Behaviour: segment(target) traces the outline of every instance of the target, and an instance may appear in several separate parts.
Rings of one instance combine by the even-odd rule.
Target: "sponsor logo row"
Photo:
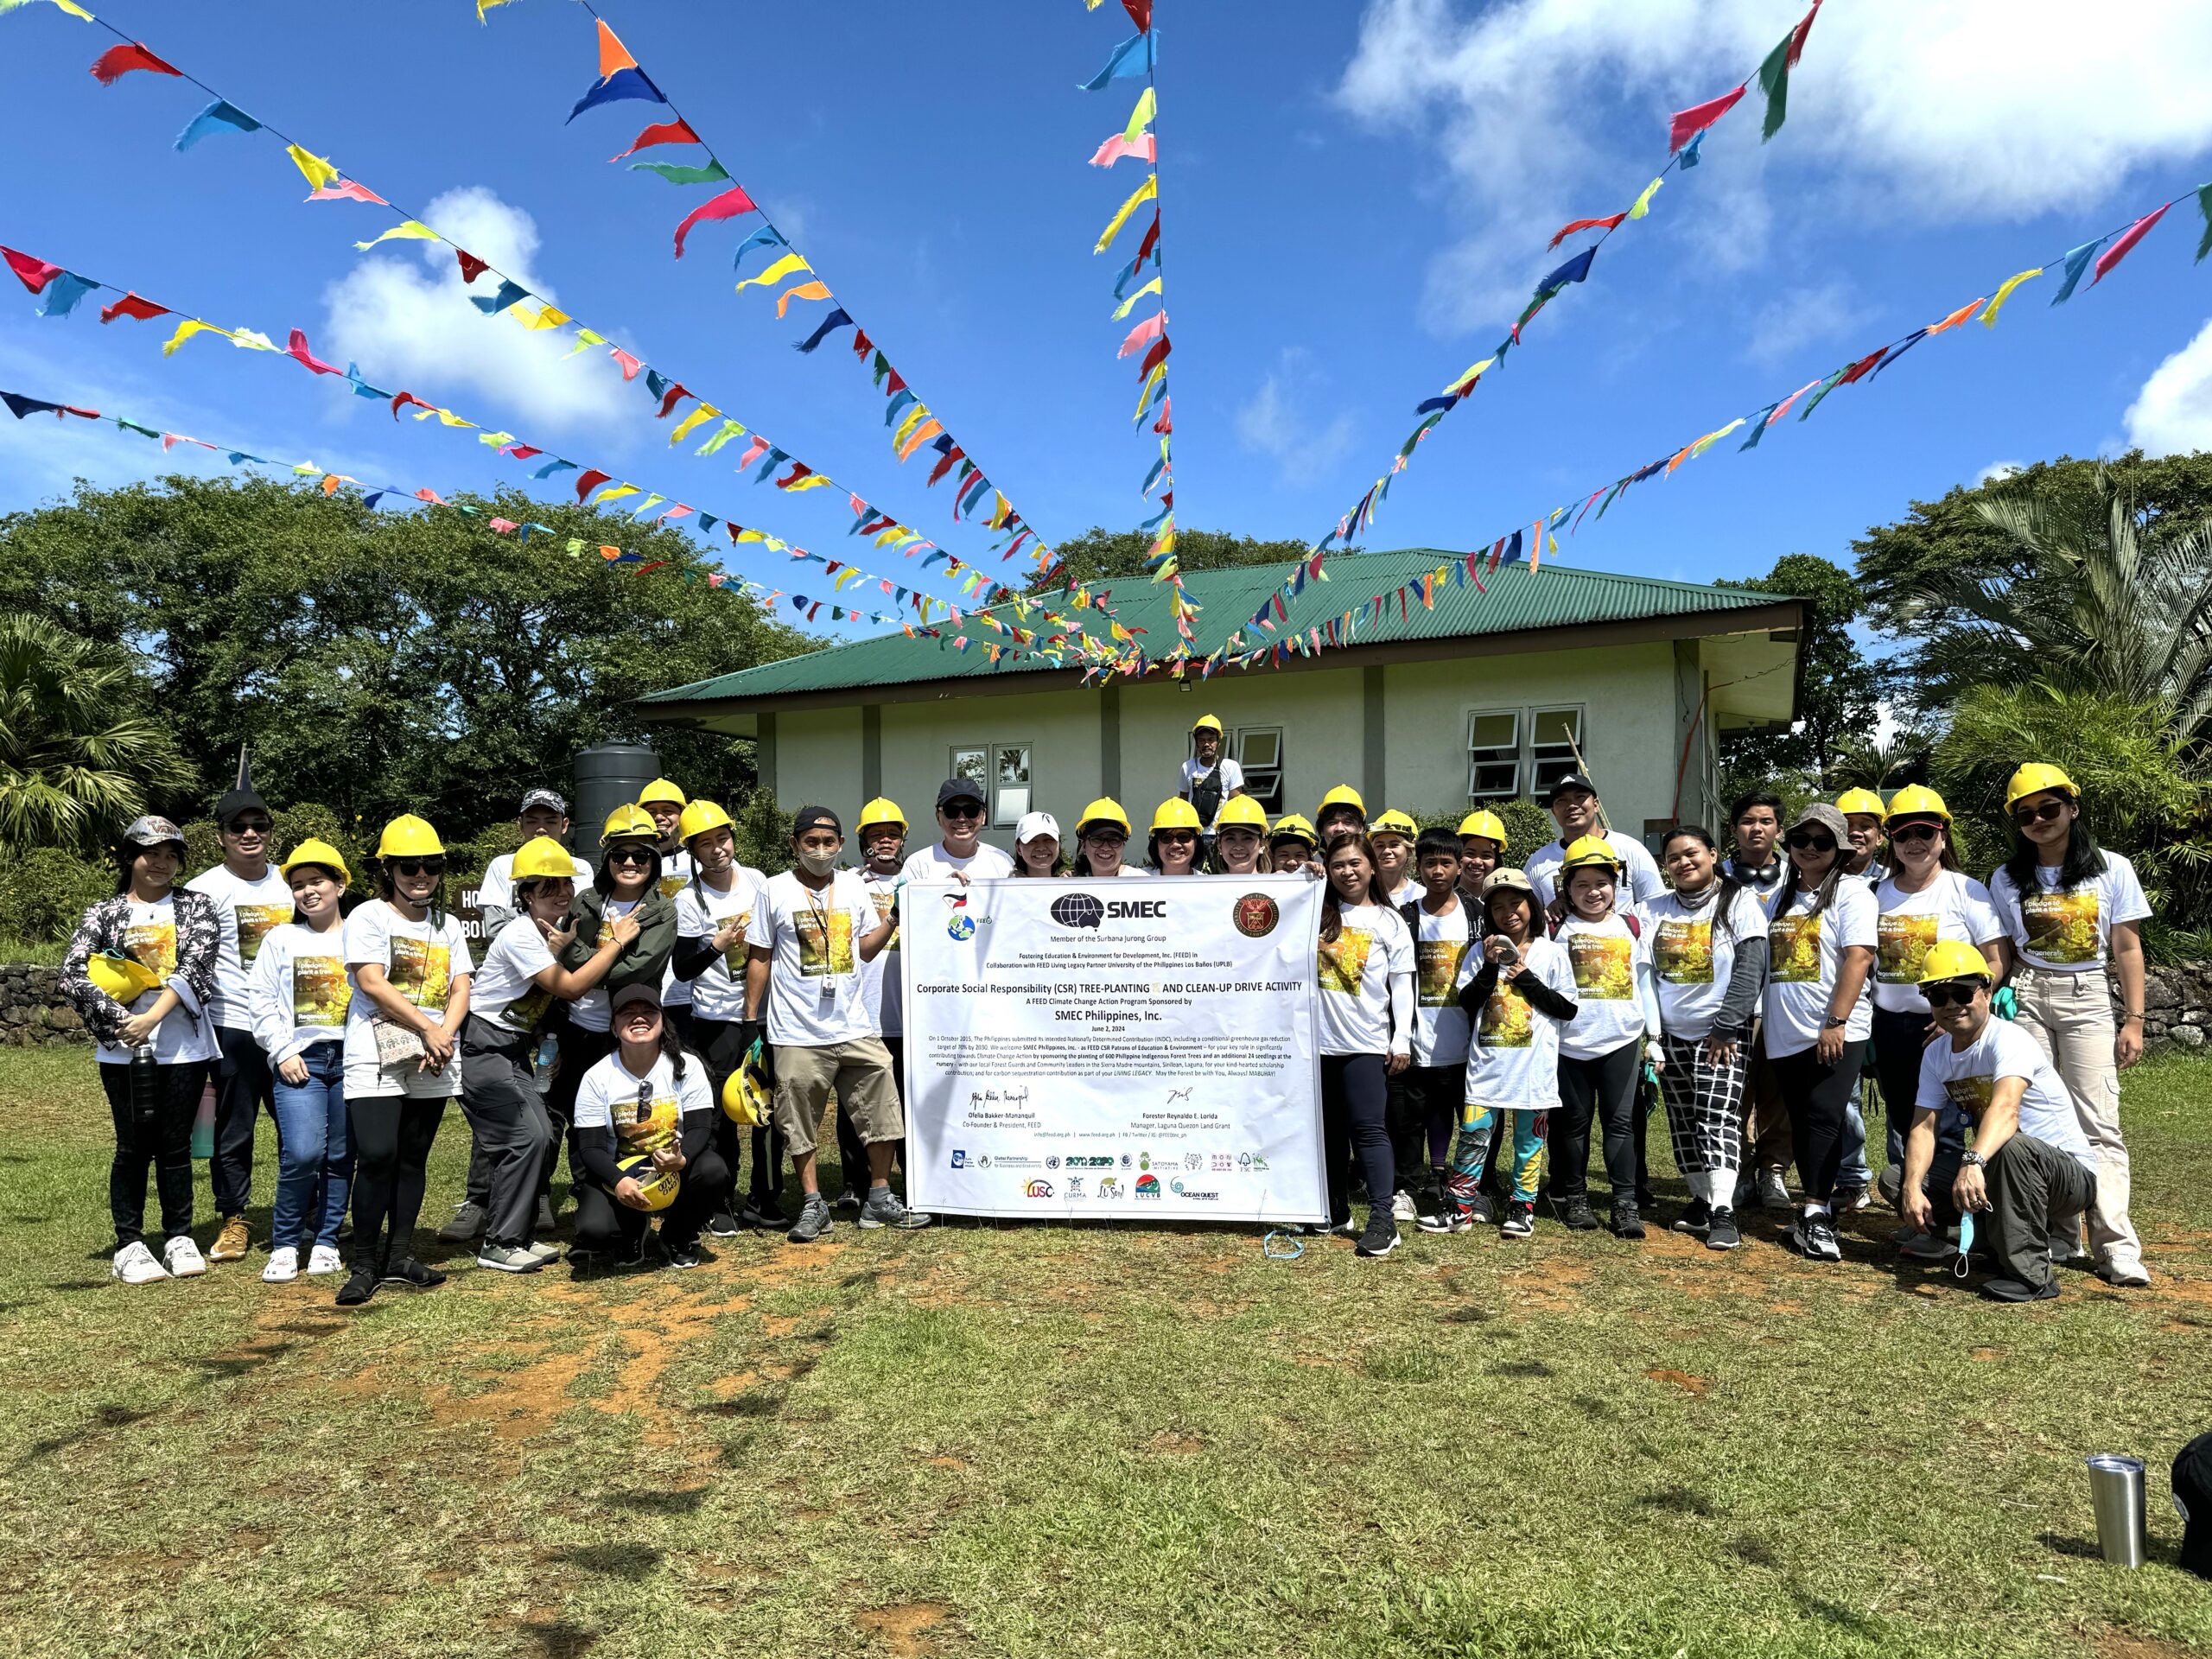
[[[1094,1190],[1086,1191],[1086,1179],[1079,1175],[1067,1176],[1058,1192],[1053,1182],[1041,1178],[1032,1178],[1024,1187],[1025,1197],[1034,1199],[1120,1201],[1123,1197],[1157,1200],[1162,1197],[1163,1188],[1158,1174],[1146,1173],[1136,1178],[1133,1186],[1126,1188],[1119,1175],[1097,1178]],[[1165,1189],[1186,1200],[1217,1201],[1221,1195],[1217,1190],[1200,1190],[1188,1185],[1179,1178],[1171,1179]]]
[[[1163,1172],[1241,1173],[1268,1171],[1270,1165],[1265,1155],[1255,1153],[1192,1152],[1154,1157],[1148,1151],[1135,1154],[1031,1156],[1001,1153],[971,1155],[964,1149],[955,1148],[950,1154],[950,1166],[955,1170],[1109,1170],[1134,1171],[1148,1174],[1156,1166]]]

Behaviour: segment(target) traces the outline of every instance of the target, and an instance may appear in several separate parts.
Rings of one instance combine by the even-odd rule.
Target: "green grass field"
[[[2157,1287],[2125,1295],[2072,1274],[2059,1303],[2005,1310],[1891,1256],[1885,1211],[1856,1217],[1841,1268],[1799,1263],[1765,1221],[1731,1258],[1670,1234],[1638,1247],[1544,1224],[1528,1243],[1418,1236],[1383,1262],[1359,1262],[1342,1240],[1271,1262],[1251,1230],[972,1224],[902,1236],[845,1228],[812,1249],[747,1236],[701,1273],[573,1281],[565,1268],[518,1280],[454,1261],[448,1287],[341,1313],[326,1281],[266,1287],[252,1262],[137,1291],[110,1284],[103,1259],[108,1128],[87,1052],[1,1054],[0,1653],[57,1656],[814,1655],[1357,1656],[2075,1656],[2154,1659],[2212,1649],[2212,1586],[2176,1569],[2166,1459],[2212,1420],[2212,1064],[2164,1060],[2127,1081],[2138,1212]],[[2128,1450],[2151,1461],[2152,1565],[2130,1573],[2096,1560],[2082,1456]],[[439,1139],[427,1222],[457,1198],[467,1138],[456,1112]],[[266,1204],[274,1137],[265,1130],[256,1198]]]

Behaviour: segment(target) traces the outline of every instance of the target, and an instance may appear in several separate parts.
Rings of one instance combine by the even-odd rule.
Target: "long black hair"
[[[1371,841],[1364,831],[1343,831],[1332,837],[1322,861],[1322,877],[1325,891],[1321,909],[1319,939],[1334,943],[1342,933],[1341,905],[1333,883],[1328,877],[1328,865],[1336,852],[1353,845],[1366,857],[1370,868],[1368,903],[1384,909],[1392,909],[1389,895],[1382,887]]]
[[[1714,879],[1719,889],[1713,900],[1717,913],[1712,925],[1717,930],[1732,933],[1732,911],[1737,894],[1744,890],[1744,886],[1728,873],[1726,862],[1719,856],[1716,839],[1710,830],[1700,824],[1679,823],[1669,829],[1662,838],[1661,855],[1662,861],[1674,839],[1687,837],[1696,840],[1714,855]]]
[[[2101,875],[2107,868],[2106,857],[2083,816],[2080,814],[2078,810],[2070,825],[2067,849],[2060,865],[2057,886],[2062,892],[2071,890]],[[2013,826],[2013,847],[2003,867],[2017,893],[2024,894],[2037,890],[2040,850]]]
[[[1808,916],[1818,916],[1830,905],[1845,875],[1851,852],[1847,842],[1839,842],[1828,871],[1815,891],[1815,899]],[[1789,856],[1784,848],[1785,875],[1771,914],[1777,920],[1788,915],[1796,896],[1802,890],[1799,868],[1795,859]]]
[[[664,1007],[660,1009],[661,1027],[657,1046],[662,1057],[668,1058],[671,1065],[673,1078],[679,1085],[684,1075],[687,1051],[672,1020],[669,1018],[667,1009]],[[619,1058],[622,1041],[618,1034],[616,1040],[616,1052]]]
[[[178,855],[178,869],[170,884],[172,893],[184,884],[181,879],[188,855],[187,844],[180,840],[160,842],[149,845],[126,841],[118,841],[114,849],[114,859],[118,869],[115,893],[120,895],[130,891],[133,867],[138,857],[162,846],[175,846]]]
[[[641,842],[652,854],[652,861],[646,881],[646,894],[657,890],[664,866],[662,852],[656,842],[645,841],[643,837],[625,836],[604,847],[591,885],[604,898],[612,896],[614,880],[609,855],[613,846],[622,842]]]

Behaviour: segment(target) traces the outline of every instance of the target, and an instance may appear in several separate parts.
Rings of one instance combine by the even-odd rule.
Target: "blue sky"
[[[1314,540],[1362,494],[1415,423],[1413,408],[1493,344],[1540,274],[1558,224],[1625,208],[1665,159],[1667,112],[1726,91],[1796,22],[1802,1],[1160,0],[1161,195],[1173,329],[1178,518],[1184,525]],[[2212,175],[2212,8],[2162,0],[2091,10],[2048,0],[1829,0],[1792,85],[1789,124],[1762,148],[1755,92],[1529,334],[1524,346],[1440,427],[1394,488],[1367,544],[1467,549],[1668,452]],[[953,10],[867,1],[779,9],[613,0],[604,10],[635,54],[1014,503],[1048,537],[1144,518],[1134,359],[1116,363],[1111,279],[1127,253],[1090,250],[1142,166],[1085,164],[1127,114],[1138,83],[1077,91],[1130,28],[1114,0],[982,0]],[[732,292],[730,251],[753,221],[699,227],[683,261],[670,257],[674,224],[708,194],[606,164],[660,109],[628,102],[563,119],[597,73],[590,18],[575,4],[515,0],[480,28],[469,0],[315,10],[264,0],[181,8],[111,0],[102,16],[398,203],[422,210],[600,329],[965,558],[987,558],[988,537],[949,522],[950,494],[890,458],[880,396],[846,350],[790,351],[824,308]],[[596,353],[565,362],[508,320],[479,321],[438,249],[352,247],[394,222],[381,208],[317,202],[268,135],[218,136],[181,155],[170,143],[205,99],[188,83],[139,73],[104,89],[86,71],[112,37],[41,4],[0,17],[1,73],[22,141],[0,156],[0,241],[229,325],[306,331],[320,354],[675,498],[840,556],[857,549],[842,495],[785,497],[666,443],[648,398]],[[1793,550],[1847,561],[1851,537],[1993,467],[2067,452],[2212,446],[2212,268],[2190,263],[2201,221],[2185,201],[2102,286],[2051,309],[2052,277],[2023,288],[1995,330],[1961,328],[1739,456],[1732,438],[1560,544],[1568,563],[1686,580],[1756,574]],[[162,359],[168,321],[47,321],[14,289],[0,307],[0,385],[444,495],[527,478],[462,434],[400,421],[283,361],[204,338]],[[128,436],[46,421],[0,426],[0,509],[179,466]],[[731,567],[787,587],[787,564],[753,556]]]

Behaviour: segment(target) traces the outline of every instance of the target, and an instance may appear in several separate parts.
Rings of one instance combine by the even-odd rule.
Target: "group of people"
[[[1657,1206],[1646,1172],[1646,1119],[1660,1100],[1689,1200],[1670,1224],[1720,1251],[1738,1246],[1748,1208],[1793,1211],[1787,1240],[1809,1262],[1840,1261],[1835,1219],[1885,1195],[1906,1255],[1942,1261],[1977,1245],[1995,1267],[1984,1293],[2012,1302],[2057,1295],[2056,1264],[2089,1262],[2116,1285],[2147,1283],[2131,1223],[2117,1077],[2141,1052],[2143,895],[2127,859],[2096,846],[2073,783],[2052,766],[2024,765],[2007,789],[2015,846],[1986,887],[1961,870],[1945,804],[1931,790],[1855,791],[1790,815],[1767,792],[1734,803],[1726,855],[1711,830],[1681,824],[1649,849],[1607,830],[1595,785],[1572,772],[1546,793],[1560,836],[1511,866],[1504,823],[1485,808],[1445,830],[1332,788],[1313,816],[1269,818],[1202,719],[1178,791],[1153,813],[1141,867],[1128,859],[1135,824],[1115,799],[1092,801],[1065,840],[1051,813],[1023,815],[1010,853],[986,843],[983,788],[956,776],[937,792],[934,839],[910,854],[905,813],[880,797],[858,813],[856,868],[837,812],[807,805],[792,820],[791,869],[771,875],[740,863],[728,813],[661,779],[606,818],[594,864],[569,852],[567,804],[548,788],[523,798],[518,851],[493,861],[478,891],[488,944],[480,963],[443,896],[448,855],[433,825],[406,814],[384,826],[367,899],[337,848],[309,839],[274,863],[270,810],[243,785],[215,806],[223,861],[182,885],[184,837],[166,818],[140,817],[117,846],[117,893],[88,911],[71,943],[62,982],[93,1033],[117,1138],[109,1186],[118,1280],[137,1285],[207,1271],[193,1236],[192,1125],[213,1073],[214,1261],[245,1260],[255,1130],[266,1106],[280,1146],[264,1279],[343,1274],[340,1305],[443,1280],[414,1252],[429,1154],[448,1103],[458,1100],[473,1141],[466,1198],[438,1234],[495,1271],[531,1273],[557,1259],[555,1171],[566,1144],[576,1262],[696,1268],[704,1237],[763,1227],[810,1243],[846,1208],[863,1228],[927,1226],[890,1184],[903,1152],[899,894],[908,881],[1294,874],[1325,883],[1315,957],[1327,1230],[1387,1255],[1408,1222],[1429,1233],[1534,1231],[1540,1184],[1566,1228],[1596,1229],[1586,1167],[1598,1139],[1616,1235],[1642,1239]],[[1861,1077],[1879,1092],[1889,1150],[1878,1189],[1866,1161]],[[833,1103],[842,1192],[824,1194],[816,1143]],[[161,1205],[159,1254],[143,1230],[149,1170]]]

